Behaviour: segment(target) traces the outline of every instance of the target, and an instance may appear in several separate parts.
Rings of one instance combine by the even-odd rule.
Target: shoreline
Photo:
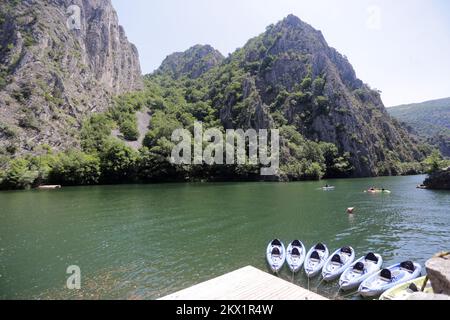
[[[203,180],[181,181],[177,180],[171,181],[143,182],[130,182],[106,184],[95,184],[73,185],[43,185],[34,187],[27,189],[0,189],[0,193],[4,192],[19,191],[56,191],[67,188],[86,187],[103,187],[126,186],[135,186],[158,185],[171,185],[194,184],[218,184],[241,183],[253,183],[276,184],[286,184],[308,182],[345,181],[367,179],[375,179],[409,177],[423,176],[425,179],[428,175],[424,174],[416,174],[414,175],[382,176],[370,177],[359,177],[337,178],[326,178],[318,180],[306,180],[284,181],[276,181],[243,179],[229,180]],[[418,187],[414,184],[414,188]],[[429,191],[433,189],[425,189]]]

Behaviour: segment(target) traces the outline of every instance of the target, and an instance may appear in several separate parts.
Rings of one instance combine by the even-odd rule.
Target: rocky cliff
[[[221,53],[209,45],[195,45],[186,51],[174,53],[170,55],[163,61],[161,65],[155,73],[158,74],[167,74],[176,79],[180,78],[182,76],[186,76],[195,79],[199,77],[214,67],[220,64],[224,59]]]
[[[207,84],[209,93],[203,100],[210,102],[218,112],[220,120],[225,128],[276,128],[287,125],[295,127],[298,132],[311,141],[320,141],[332,143],[338,147],[341,153],[349,155],[355,176],[365,176],[399,174],[398,163],[411,162],[421,159],[422,155],[416,147],[416,143],[400,125],[389,116],[380,97],[380,93],[358,79],[354,70],[347,58],[328,45],[321,32],[315,29],[291,14],[279,23],[268,27],[265,33],[248,41],[246,45],[227,58],[218,66],[201,75],[203,82]],[[166,73],[173,76],[173,70],[182,70],[183,74],[197,77],[198,71],[189,67],[199,63],[185,57],[196,57],[189,52],[182,54],[175,54],[166,60],[156,74]],[[175,61],[190,61],[183,64],[170,62]],[[174,72],[177,77],[181,72]]]
[[[89,114],[106,110],[115,95],[142,88],[142,80],[138,54],[136,47],[128,42],[124,30],[118,23],[118,17],[109,0],[28,0],[14,1],[1,1],[0,8],[0,147],[2,151],[14,154],[32,151],[40,144],[47,144],[57,150],[79,145],[78,131],[83,119]]]
[[[429,177],[425,180],[424,184],[428,189],[443,190],[450,190],[450,166],[449,168],[435,172],[429,175]]]

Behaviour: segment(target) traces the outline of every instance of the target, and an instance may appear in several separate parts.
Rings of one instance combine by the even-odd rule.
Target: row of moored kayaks
[[[328,282],[339,279],[340,289],[344,291],[357,290],[362,296],[371,297],[380,296],[383,292],[420,277],[422,268],[420,264],[409,261],[402,262],[391,266],[382,270],[383,260],[380,254],[370,253],[356,260],[356,255],[355,250],[351,247],[342,247],[331,254],[325,244],[319,243],[313,247],[307,252],[305,247],[301,241],[297,240],[293,241],[286,249],[284,245],[281,241],[276,239],[269,243],[266,254],[267,261],[272,271],[278,273],[286,262],[292,273],[297,273],[303,268],[307,277],[312,278],[321,274],[324,281]]]

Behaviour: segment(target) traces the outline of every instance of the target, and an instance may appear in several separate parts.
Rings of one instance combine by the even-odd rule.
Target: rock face
[[[450,253],[441,257],[434,257],[427,261],[426,265],[427,273],[432,285],[433,289],[436,294],[444,294],[450,297]]]
[[[446,169],[436,172],[432,174],[425,180],[424,184],[428,189],[445,190],[450,190],[450,167]]]
[[[3,1],[0,5],[0,148],[12,154],[33,151],[36,146],[43,143],[48,144],[56,150],[78,145],[78,130],[83,119],[89,114],[107,109],[113,96],[130,91],[139,89],[143,86],[137,48],[128,42],[124,30],[118,23],[118,17],[109,0],[24,0],[22,1]]]
[[[268,27],[265,33],[251,40],[243,47],[224,60],[219,69],[204,77],[216,79],[222,86],[210,89],[210,99],[216,108],[220,109],[220,118],[225,128],[271,128],[287,125],[295,126],[302,135],[311,140],[334,143],[342,153],[349,153],[355,176],[366,176],[398,174],[395,163],[417,161],[423,156],[416,147],[416,143],[400,125],[388,115],[378,91],[372,89],[357,78],[353,68],[346,58],[328,45],[321,33],[291,14],[279,23]]]
[[[176,79],[180,78],[182,76],[186,76],[195,79],[199,77],[214,67],[219,65],[224,59],[222,54],[209,45],[196,45],[184,52],[179,52],[171,54],[165,59],[160,67],[156,72],[156,74],[167,74]]]

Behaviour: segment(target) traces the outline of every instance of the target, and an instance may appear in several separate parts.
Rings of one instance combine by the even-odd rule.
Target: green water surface
[[[308,248],[320,241],[326,243],[332,251],[343,245],[353,245],[359,257],[371,251],[382,254],[386,265],[410,259],[422,264],[435,253],[450,248],[450,192],[419,190],[414,187],[424,181],[424,176],[412,176],[294,183],[238,183],[135,185],[65,188],[53,191],[0,192],[0,299],[155,299],[187,287],[248,265],[266,270],[265,251],[268,242],[276,236],[286,243],[298,237]],[[293,278],[286,267],[279,276],[331,298],[337,296],[337,283],[322,284],[316,279],[308,282],[302,273]],[[72,291],[65,288],[67,276],[66,270],[69,265],[79,265],[82,275],[82,290]],[[372,186],[379,186],[391,190],[392,194],[367,194],[362,191]],[[325,192],[319,188],[326,183],[336,186],[336,190]],[[346,212],[347,207],[356,207],[355,216],[349,216]]]

